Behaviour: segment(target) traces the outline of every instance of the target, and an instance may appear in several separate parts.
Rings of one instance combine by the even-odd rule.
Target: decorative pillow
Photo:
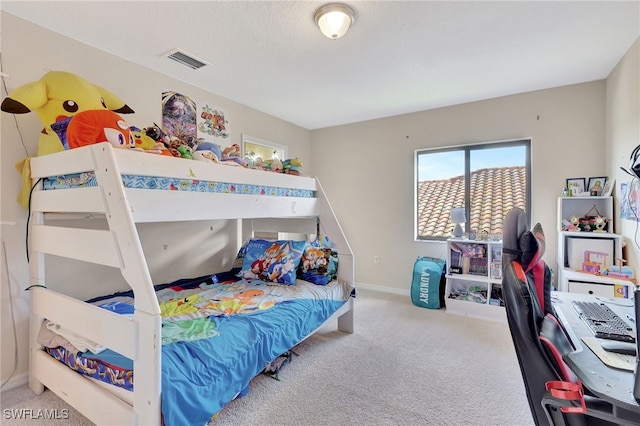
[[[248,241],[246,241],[241,247],[239,250],[232,266],[232,269],[242,269],[244,257],[246,256]]]
[[[319,247],[312,244],[308,244],[305,249],[297,272],[299,278],[312,283],[320,285],[325,285],[337,277],[338,255],[336,251],[327,247]]]
[[[247,244],[241,270],[237,276],[248,279],[259,279],[265,281],[293,285],[296,281],[296,271],[300,262],[306,243],[305,241],[301,241],[281,240],[273,241],[257,239],[252,239]]]

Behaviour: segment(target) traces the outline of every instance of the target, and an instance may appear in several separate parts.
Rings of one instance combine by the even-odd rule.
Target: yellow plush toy
[[[44,126],[38,144],[38,156],[63,151],[63,146],[55,131],[51,129],[52,124],[74,115],[79,112],[90,110],[107,109],[122,114],[135,112],[115,95],[109,91],[93,84],[72,73],[60,71],[49,71],[40,80],[22,85],[8,94],[1,104],[2,111],[17,114],[35,112]]]
[[[38,141],[38,156],[65,150],[61,141],[51,125],[74,115],[79,112],[90,110],[106,109],[119,113],[133,113],[134,111],[115,95],[109,91],[93,84],[72,73],[60,71],[50,71],[37,81],[25,84],[11,91],[1,104],[0,110],[15,114],[21,114],[35,112],[44,126]],[[16,167],[22,176],[22,188],[18,200],[26,210],[28,203],[28,196],[31,185],[29,157],[17,163]]]

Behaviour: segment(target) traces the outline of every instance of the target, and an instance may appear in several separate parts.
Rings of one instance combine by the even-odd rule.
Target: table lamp
[[[452,236],[455,238],[460,238],[463,236],[463,232],[462,228],[460,224],[466,222],[466,216],[464,208],[455,208],[455,207],[451,209],[451,220],[455,225]]]

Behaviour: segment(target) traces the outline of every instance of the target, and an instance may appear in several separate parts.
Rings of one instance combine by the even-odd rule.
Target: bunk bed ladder
[[[55,369],[35,341],[42,319],[47,318],[82,335],[103,336],[103,341],[98,342],[133,359],[136,383],[145,383],[144,388],[133,387],[133,408],[105,392],[112,401],[112,416],[100,417],[101,408],[86,406],[85,415],[94,421],[127,419],[139,424],[161,424],[160,404],[161,384],[161,315],[150,274],[120,176],[114,150],[110,144],[100,144],[75,152],[64,152],[74,156],[80,170],[95,170],[98,188],[83,188],[79,190],[44,191],[40,182],[34,191],[31,218],[30,265],[31,283],[33,290],[30,332],[30,363],[29,386],[37,394],[43,391],[42,378],[46,378],[50,368]],[[134,321],[41,287],[45,287],[44,254],[52,254],[119,268],[123,276],[133,291],[135,299]],[[85,229],[47,225],[44,220],[45,206],[63,211],[88,212],[105,215],[109,230]],[[76,387],[91,392],[101,392],[81,378]],[[85,310],[91,310],[90,318],[102,318],[91,325],[81,321]],[[53,308],[54,301],[69,307],[67,311]],[[55,385],[54,379],[44,385]],[[106,332],[117,328],[118,333]],[[78,392],[67,388],[67,393]],[[43,167],[45,173],[50,171]]]

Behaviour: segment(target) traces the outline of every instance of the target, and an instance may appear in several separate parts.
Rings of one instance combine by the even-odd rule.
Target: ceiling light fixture
[[[350,7],[346,5],[337,3],[331,3],[321,7],[314,13],[314,19],[323,34],[327,37],[334,40],[344,36],[351,26],[355,21],[355,11]]]

